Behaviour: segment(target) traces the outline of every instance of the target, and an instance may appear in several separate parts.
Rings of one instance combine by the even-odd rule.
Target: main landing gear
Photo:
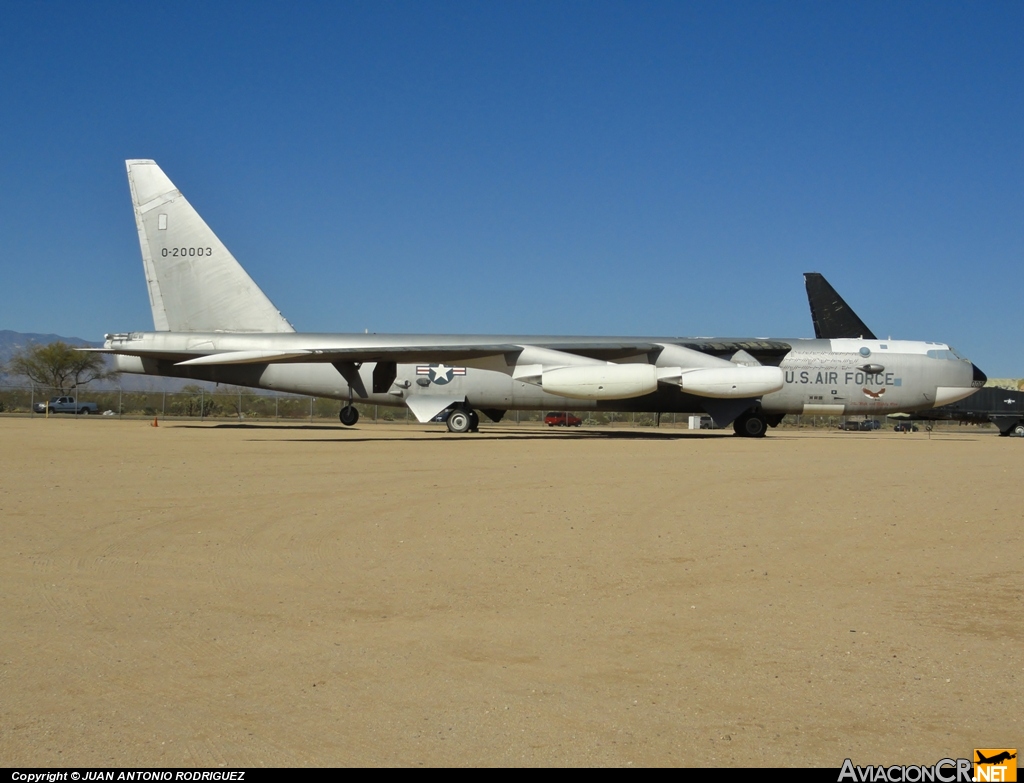
[[[747,437],[764,437],[766,434],[768,423],[764,413],[759,410],[751,410],[740,415],[733,423],[734,431],[738,436]]]
[[[478,431],[479,423],[479,416],[475,411],[456,408],[449,415],[447,419],[447,425],[449,432],[460,434],[467,432],[474,432]]]
[[[349,427],[355,425],[359,418],[359,412],[353,405],[346,405],[340,410],[339,417],[342,424]]]

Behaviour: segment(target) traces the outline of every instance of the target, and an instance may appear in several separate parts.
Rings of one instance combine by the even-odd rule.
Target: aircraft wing
[[[670,345],[714,357],[731,357],[742,350],[761,363],[773,363],[787,354],[793,348],[789,343],[775,340],[688,339],[684,341],[576,341],[563,339],[556,341],[545,340],[497,343],[325,346],[319,341],[305,345],[294,339],[287,339],[288,345],[277,349],[241,347],[237,350],[217,350],[207,342],[192,347],[160,346],[119,339],[101,348],[86,348],[80,350],[140,357],[187,365],[215,365],[293,363],[350,363],[391,362],[402,364],[467,361],[504,356],[512,365],[525,350],[536,349],[602,362],[615,362],[631,357],[646,356],[652,359]]]
[[[208,348],[189,348],[181,349],[157,347],[153,348],[131,344],[86,349],[93,352],[124,355],[166,361],[187,366],[288,363],[364,363],[388,361],[401,364],[462,361],[497,356],[522,351],[521,346],[511,344],[469,345],[380,346],[338,347],[290,347],[280,350],[231,350],[215,351]]]
[[[752,400],[781,388],[784,380],[778,362],[792,347],[787,343],[768,340],[729,340],[701,339],[656,341],[615,338],[555,338],[551,337],[482,339],[460,342],[443,335],[419,341],[403,335],[344,335],[169,333],[110,334],[102,351],[193,369],[246,365],[330,363],[360,395],[366,397],[359,371],[364,364],[373,364],[373,391],[386,392],[396,377],[397,364],[455,364],[507,374],[514,380],[543,387],[546,392],[570,398],[616,400],[653,394],[661,384],[675,386],[692,395],[727,400]]]

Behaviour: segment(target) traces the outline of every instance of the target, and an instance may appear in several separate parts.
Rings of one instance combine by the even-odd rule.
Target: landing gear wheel
[[[339,414],[339,418],[342,424],[349,427],[355,425],[359,418],[359,412],[354,406],[346,405],[341,410]]]
[[[472,421],[469,413],[460,409],[456,409],[451,412],[447,420],[447,427],[450,432],[459,434],[464,433],[470,430],[472,425]]]
[[[733,422],[734,432],[738,435],[744,437],[765,437],[767,429],[767,421],[763,413],[759,412],[748,412],[743,414]]]
[[[478,432],[479,426],[479,414],[475,411],[469,411],[470,421],[470,432]]]
[[[1024,425],[1019,424],[1013,429],[1013,434],[1018,437],[1024,437]]]

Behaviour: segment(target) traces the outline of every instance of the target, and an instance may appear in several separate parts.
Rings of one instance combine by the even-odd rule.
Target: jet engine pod
[[[781,368],[770,366],[737,366],[733,368],[698,369],[683,372],[678,383],[684,392],[699,396],[718,398],[752,398],[780,390],[784,384],[784,376]]]
[[[591,399],[610,400],[634,398],[654,392],[658,387],[657,367],[646,364],[610,364],[606,365],[588,365],[567,367],[543,371],[541,384],[546,392],[576,399]]]

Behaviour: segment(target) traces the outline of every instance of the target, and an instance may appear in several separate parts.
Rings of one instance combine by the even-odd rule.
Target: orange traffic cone
[[[158,418],[155,416],[151,426],[156,427],[158,427]]]

